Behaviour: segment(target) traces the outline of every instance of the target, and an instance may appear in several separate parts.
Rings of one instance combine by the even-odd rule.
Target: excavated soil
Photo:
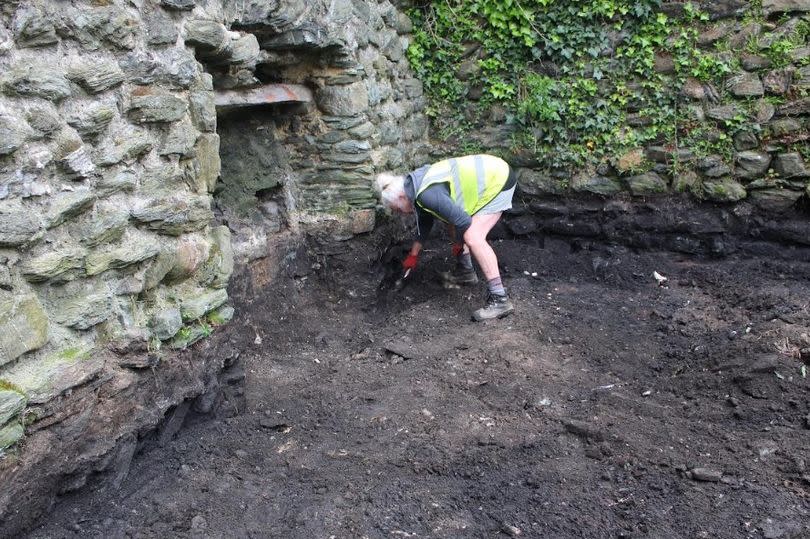
[[[810,379],[805,377],[810,334],[810,264],[762,259],[700,260],[684,256],[554,240],[494,241],[517,312],[506,319],[476,325],[469,314],[483,302],[482,288],[444,290],[434,277],[446,264],[447,247],[435,242],[407,287],[399,293],[376,289],[387,266],[376,262],[382,253],[370,238],[332,250],[332,256],[300,257],[271,289],[252,290],[228,332],[241,349],[247,376],[247,409],[238,416],[188,425],[169,445],[142,451],[119,491],[101,483],[65,497],[42,527],[29,537],[266,537],[279,538],[636,537],[667,538],[810,537]],[[669,279],[661,287],[653,277],[654,270]]]

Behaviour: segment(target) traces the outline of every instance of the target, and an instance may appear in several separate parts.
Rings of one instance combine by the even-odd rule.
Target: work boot
[[[470,285],[477,284],[479,279],[474,269],[467,269],[457,265],[452,271],[441,273],[442,278],[446,283],[454,285]]]
[[[505,317],[514,311],[514,307],[507,295],[500,295],[489,293],[485,307],[475,311],[472,316],[475,321],[481,321]]]

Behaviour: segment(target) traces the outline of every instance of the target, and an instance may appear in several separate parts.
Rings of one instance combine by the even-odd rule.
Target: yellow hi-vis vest
[[[430,186],[439,183],[448,183],[451,198],[471,216],[488,204],[499,194],[506,183],[509,175],[509,165],[501,159],[490,155],[481,154],[467,156],[440,161],[430,166],[415,197],[418,205],[431,213],[429,209],[423,207],[419,201],[419,195]]]

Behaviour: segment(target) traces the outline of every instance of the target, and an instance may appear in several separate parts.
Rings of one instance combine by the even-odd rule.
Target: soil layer
[[[810,537],[810,379],[806,377],[810,335],[810,263],[762,259],[701,260],[684,256],[554,240],[494,241],[517,313],[502,320],[475,324],[469,314],[483,304],[483,287],[444,289],[435,276],[448,265],[449,247],[435,243],[403,291],[393,292],[376,288],[386,268],[379,263],[381,251],[369,240],[343,246],[331,256],[299,257],[296,266],[241,306],[229,331],[240,347],[247,374],[247,409],[239,416],[190,424],[170,444],[141,452],[120,489],[100,483],[66,496],[32,537],[270,537],[279,538],[634,537]],[[660,285],[653,272],[669,279]]]

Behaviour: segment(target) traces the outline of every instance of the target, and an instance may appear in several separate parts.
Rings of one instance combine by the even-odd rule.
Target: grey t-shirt
[[[405,186],[406,194],[414,205],[417,219],[417,240],[423,243],[429,235],[435,221],[433,213],[449,224],[454,225],[456,229],[456,241],[462,241],[464,234],[471,224],[471,216],[451,198],[449,187],[446,183],[434,184],[423,191],[418,198],[419,204],[416,204],[416,194],[429,167],[426,165],[412,172],[406,177]],[[433,214],[423,209],[428,208]]]

